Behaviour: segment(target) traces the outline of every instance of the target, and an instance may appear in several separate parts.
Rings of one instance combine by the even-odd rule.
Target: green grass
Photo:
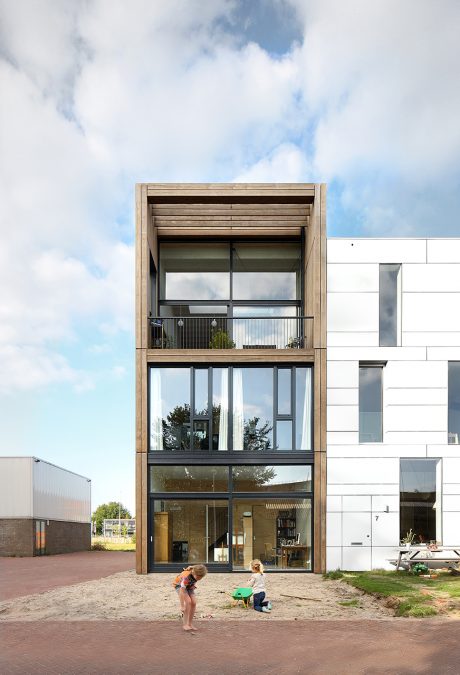
[[[359,606],[359,600],[357,599],[352,599],[354,600],[344,601],[338,602],[339,605],[346,607],[355,607]]]
[[[136,545],[130,542],[121,543],[103,542],[95,542],[92,546],[92,550],[120,551],[136,551]]]
[[[343,578],[344,575],[345,574],[338,569],[337,570],[331,571],[328,572],[323,574],[323,579],[326,580],[337,580]]]
[[[371,572],[345,573],[343,578],[345,582],[364,592],[385,598],[391,596],[396,598],[401,602],[395,611],[397,616],[405,616],[421,618],[436,615],[438,610],[431,604],[438,593],[447,594],[452,598],[460,598],[460,577],[453,577],[446,573],[440,573],[437,579],[427,579],[405,572],[389,572],[377,570]],[[420,592],[421,588],[429,589],[430,593],[424,594]]]

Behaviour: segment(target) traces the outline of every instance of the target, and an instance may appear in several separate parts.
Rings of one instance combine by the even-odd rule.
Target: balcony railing
[[[215,318],[209,317],[149,317],[151,332],[151,347],[157,349],[284,349],[302,349],[311,346],[312,339],[313,317],[266,317],[232,318],[217,316]]]

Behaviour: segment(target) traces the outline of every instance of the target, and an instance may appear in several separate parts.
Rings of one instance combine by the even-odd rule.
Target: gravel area
[[[308,619],[314,620],[393,619],[393,613],[372,597],[363,593],[340,581],[324,581],[321,576],[310,574],[267,574],[267,598],[273,602],[272,614],[262,614],[235,604],[230,593],[237,587],[246,585],[250,574],[215,574],[207,575],[197,586],[197,617],[202,619],[258,621]],[[177,595],[172,586],[173,574],[162,574],[136,575],[134,571],[130,570],[99,579],[62,587],[42,593],[18,598],[0,603],[0,622],[13,621],[58,620],[76,621],[99,620],[179,620],[179,605]]]

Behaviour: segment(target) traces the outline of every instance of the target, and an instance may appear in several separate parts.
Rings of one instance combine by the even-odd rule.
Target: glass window
[[[206,243],[189,242],[185,243],[161,243],[160,248],[160,300],[221,300],[230,298],[230,251],[227,243]]]
[[[359,366],[359,443],[374,442],[382,442],[383,438],[382,423],[382,378],[383,368],[374,366]]]
[[[258,451],[269,451],[273,449],[273,368],[233,368],[233,450]]]
[[[194,406],[195,416],[206,416],[208,413],[208,376],[209,372],[207,368],[205,369],[195,369],[194,373],[195,377],[195,389]]]
[[[401,311],[400,292],[401,264],[381,264],[379,267],[379,346],[397,346],[401,344],[400,336],[401,332]]]
[[[311,466],[307,465],[301,466],[235,466],[232,468],[233,482],[233,492],[310,492],[312,488],[311,477]]]
[[[297,300],[301,298],[300,289],[300,244],[296,243],[241,243],[233,246],[233,299],[238,300]]]
[[[296,306],[280,306],[276,307],[258,306],[233,306],[233,338],[236,348],[259,347],[282,349],[299,344],[301,339],[302,321],[296,318],[298,310]]]
[[[296,449],[301,450],[311,450],[312,446],[312,368],[302,368],[296,367],[296,377]]]
[[[412,531],[415,543],[426,543],[441,541],[441,520],[442,516],[441,497],[441,463],[439,459],[427,459],[400,459],[400,535],[401,539]]]
[[[226,492],[228,489],[228,472],[229,470],[227,466],[150,466],[150,492]]]
[[[276,423],[276,450],[292,450],[292,420],[278,420]]]
[[[458,362],[449,362],[448,367],[448,444],[459,444],[460,440],[460,361]]]
[[[153,500],[153,554],[154,562],[158,564],[167,563],[185,563],[189,564],[200,563],[228,563],[228,500],[183,500]]]
[[[233,499],[233,512],[232,557],[234,568],[247,570],[252,559],[259,558],[268,569],[288,569],[292,568],[311,569],[311,499],[278,498],[266,499]]]
[[[278,409],[278,415],[291,415],[291,368],[278,368],[278,397],[277,401]]]
[[[163,450],[180,450],[190,449],[190,368],[151,368],[150,375],[150,408],[151,412],[150,427],[150,449],[154,451]]]

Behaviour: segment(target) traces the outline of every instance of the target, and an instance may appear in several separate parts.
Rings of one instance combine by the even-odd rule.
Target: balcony
[[[232,318],[217,316],[213,318],[207,317],[149,317],[151,336],[151,345],[153,349],[171,350],[236,349],[302,349],[312,347],[313,317],[302,316],[296,317],[264,317]]]

